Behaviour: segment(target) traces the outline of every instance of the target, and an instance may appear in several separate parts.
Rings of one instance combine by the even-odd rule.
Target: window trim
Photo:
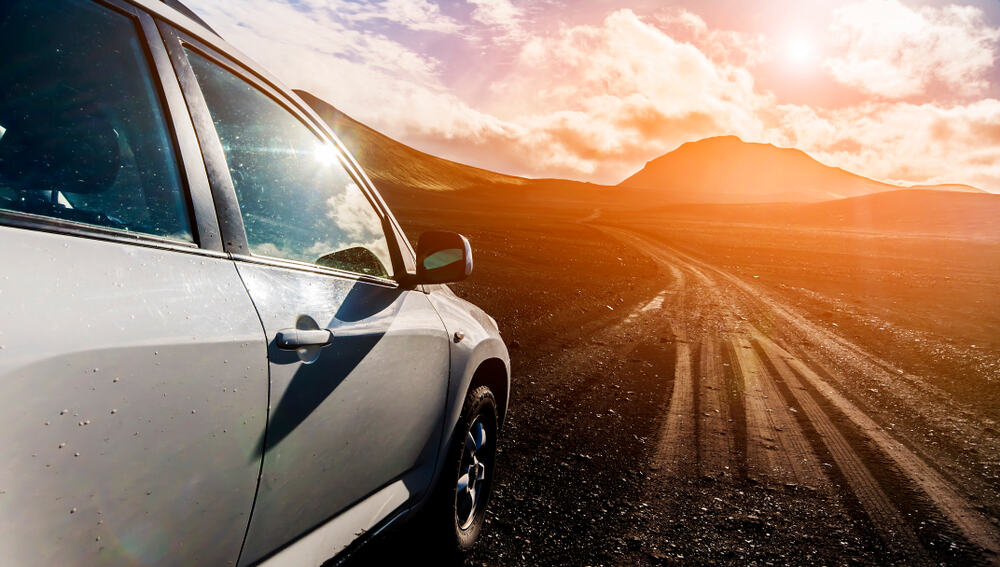
[[[241,262],[275,267],[286,268],[323,275],[327,275],[381,285],[387,287],[398,287],[396,280],[371,275],[358,272],[354,272],[327,267],[305,262],[268,256],[245,254],[230,254],[230,258]]]
[[[249,248],[235,190],[225,159],[224,152],[196,78],[183,50],[177,30],[157,18],[156,24],[180,87],[187,111],[192,123],[209,184],[224,251],[233,254],[249,254]]]
[[[379,282],[387,285],[398,286],[401,278],[409,272],[397,234],[401,231],[384,202],[351,154],[324,122],[302,108],[304,104],[291,93],[254,71],[252,66],[159,19],[157,24],[184,92],[199,139],[203,156],[212,186],[225,248],[235,260],[271,265],[358,280]],[[380,278],[361,273],[334,269],[298,261],[256,254],[250,251],[242,216],[227,161],[206,101],[184,50],[191,49],[248,83],[290,113],[322,141],[333,144],[337,148],[339,162],[361,191],[380,220],[383,233],[390,255],[395,278]]]
[[[204,252],[209,253],[213,251],[199,248],[196,243],[105,227],[28,213],[4,210],[0,210],[0,226],[28,229],[100,240],[187,252]]]
[[[171,68],[163,66],[166,51],[160,36],[149,32],[156,29],[151,16],[137,7],[119,0],[84,0],[131,20],[155,96],[163,116],[163,124],[173,151],[173,162],[179,182],[178,187],[188,219],[188,227],[192,233],[192,242],[52,217],[14,211],[0,210],[0,225],[144,246],[189,252],[200,250],[208,252],[221,251],[221,245],[216,245],[218,230],[212,231],[212,223],[204,221],[205,205],[197,195],[198,177],[190,175],[192,155],[184,150],[192,144],[193,129],[185,130],[184,125],[175,114],[175,104],[172,104],[171,80],[175,80]]]
[[[149,44],[150,62],[158,77],[164,108],[175,142],[175,150],[182,169],[181,176],[185,179],[190,211],[195,225],[197,243],[204,249],[223,252],[222,238],[209,183],[192,120],[184,101],[180,83],[174,72],[164,41],[152,16],[145,12],[139,12],[140,24]]]

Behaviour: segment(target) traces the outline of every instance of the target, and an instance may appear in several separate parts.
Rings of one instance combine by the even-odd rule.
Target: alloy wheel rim
[[[488,429],[478,418],[470,428],[465,439],[456,490],[456,513],[460,529],[465,530],[471,526],[476,518],[485,496],[487,478],[487,465],[484,461],[489,458],[484,449],[487,444]]]

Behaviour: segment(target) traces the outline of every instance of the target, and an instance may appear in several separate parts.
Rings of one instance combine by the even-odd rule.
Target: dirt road
[[[960,368],[985,369],[968,384],[990,381],[992,346],[932,343],[921,333],[920,349],[884,346],[870,336],[915,336],[879,304],[861,314],[883,335],[852,327],[839,315],[843,297],[861,297],[801,278],[776,284],[775,270],[758,279],[740,258],[772,258],[812,278],[825,273],[807,263],[818,259],[798,253],[799,233],[770,232],[776,244],[765,245],[692,227],[616,224],[600,215],[546,218],[533,213],[510,217],[438,208],[436,224],[467,233],[477,253],[477,275],[453,288],[497,317],[512,354],[513,386],[509,418],[501,440],[497,483],[483,539],[467,563],[490,566],[715,564],[841,565],[997,564],[1000,539],[1000,445],[992,394],[973,404],[968,390],[927,372],[925,352],[970,352],[975,365]],[[959,293],[943,297],[989,306],[991,278],[964,266],[944,274]],[[360,564],[437,560],[421,556],[419,543],[388,540],[358,559]],[[871,260],[876,267],[908,275],[905,264]],[[409,221],[408,233],[436,228]],[[749,248],[743,256],[730,253],[729,243]],[[921,271],[914,271],[915,282],[929,281]],[[406,218],[426,219],[424,210]]]
[[[944,449],[916,445],[912,437],[890,433],[893,416],[873,414],[864,404],[863,388],[873,381],[896,398],[891,407],[904,414],[917,411],[927,415],[955,445],[968,438],[996,438],[979,422],[918,376],[910,376],[874,354],[815,323],[760,288],[650,237],[625,229],[597,225],[600,230],[648,255],[660,265],[666,288],[625,321],[634,323],[639,318],[666,319],[677,343],[672,393],[660,430],[652,468],[660,468],[660,482],[669,483],[701,476],[772,487],[799,488],[824,494],[847,489],[881,540],[897,557],[924,564],[955,560],[955,549],[983,563],[1000,564],[1000,530],[978,503],[998,497],[994,486],[967,482],[976,473]],[[925,538],[927,518],[935,518],[953,538],[954,549],[944,550]],[[982,459],[995,460],[1000,447],[994,442]]]

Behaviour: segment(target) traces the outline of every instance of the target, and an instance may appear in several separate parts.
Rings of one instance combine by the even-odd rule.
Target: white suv
[[[473,267],[468,241],[456,233],[426,232],[414,252],[368,178],[338,140],[304,102],[190,16],[154,0],[13,0],[0,3],[0,393],[6,407],[0,414],[0,556],[4,565],[185,565],[314,564],[345,555],[392,522],[415,514],[446,552],[469,549],[482,526],[510,384],[508,354],[492,318],[440,285],[467,277]]]

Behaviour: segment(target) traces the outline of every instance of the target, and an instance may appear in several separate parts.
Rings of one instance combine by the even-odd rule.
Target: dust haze
[[[472,241],[477,269],[471,279],[452,288],[495,316],[513,357],[513,384],[509,426],[501,448],[498,485],[484,540],[469,561],[474,565],[840,563],[877,565],[996,564],[1000,561],[1000,342],[1000,196],[961,186],[907,188],[887,185],[821,164],[803,153],[729,139],[704,140],[657,160],[619,187],[512,177],[447,162],[392,141],[307,96],[355,153],[411,237],[436,227],[460,231]],[[392,544],[368,551],[361,561],[392,559]],[[746,160],[779,163],[756,177]],[[781,183],[781,170],[793,171],[792,182]]]

